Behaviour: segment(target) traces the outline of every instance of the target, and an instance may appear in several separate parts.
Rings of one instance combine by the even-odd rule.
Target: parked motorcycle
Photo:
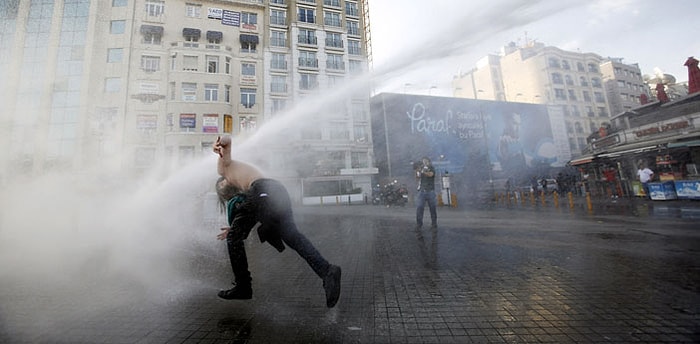
[[[400,184],[395,180],[392,182],[387,184],[382,188],[381,195],[381,204],[382,204],[388,207],[391,206],[405,206],[408,202],[408,190],[405,184]]]

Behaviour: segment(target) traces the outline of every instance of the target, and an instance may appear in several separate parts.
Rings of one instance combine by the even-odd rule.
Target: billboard
[[[540,175],[552,167],[564,166],[571,157],[561,108],[543,105],[470,99],[382,93],[372,98],[371,105],[372,126],[376,165],[379,169],[380,178],[406,179],[407,183],[413,175],[413,163],[425,156],[430,157],[439,175],[449,171],[453,181],[464,186],[478,182],[511,179],[516,183],[524,183],[535,174]]]

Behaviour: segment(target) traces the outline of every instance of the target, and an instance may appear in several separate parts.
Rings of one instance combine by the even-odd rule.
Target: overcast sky
[[[427,93],[431,86],[439,87],[430,91],[431,95],[451,95],[450,82],[459,70],[470,70],[482,56],[500,51],[501,47],[511,42],[522,43],[525,38],[570,51],[589,52],[606,57],[622,57],[624,63],[638,63],[643,74],[654,75],[656,69],[675,76],[678,82],[687,81],[687,69],[683,64],[690,55],[700,59],[700,3],[696,0],[548,0],[544,1],[526,0],[490,0],[486,1],[448,0],[369,0],[371,35],[375,76],[375,92]]]

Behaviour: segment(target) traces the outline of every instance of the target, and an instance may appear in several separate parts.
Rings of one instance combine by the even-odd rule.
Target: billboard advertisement
[[[379,169],[380,178],[410,179],[413,174],[413,164],[425,156],[429,157],[440,174],[447,172],[452,176],[452,181],[466,187],[480,182],[511,179],[513,183],[525,183],[535,174],[539,176],[553,167],[564,166],[570,157],[563,116],[559,108],[544,105],[469,99],[383,93],[372,98],[371,105],[372,126],[376,165]]]

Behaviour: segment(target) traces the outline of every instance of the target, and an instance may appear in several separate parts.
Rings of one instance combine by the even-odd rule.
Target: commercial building
[[[11,0],[2,4],[0,39],[0,100],[5,105],[0,122],[1,171],[4,180],[13,175],[31,175],[54,169],[80,170],[99,161],[119,170],[142,173],[159,166],[178,167],[211,152],[211,145],[219,135],[230,134],[239,139],[250,137],[277,117],[289,115],[287,110],[322,93],[367,70],[369,36],[365,0],[229,0],[225,1],[141,0],[92,1],[88,0]],[[284,144],[255,147],[269,153],[269,169],[275,176],[293,181],[295,196],[299,196],[304,182],[326,182],[343,185],[344,189],[369,188],[372,173],[376,172],[372,165],[369,120],[369,90],[355,87],[353,92],[331,106],[333,111],[317,111],[310,121],[315,124],[312,131],[289,126],[283,135],[289,138]],[[315,160],[303,162],[316,167],[307,171],[299,169],[290,151],[298,151],[300,146]],[[324,186],[311,186],[319,192],[327,192]]]
[[[571,152],[578,153],[586,146],[586,137],[610,121],[611,115],[639,105],[641,95],[650,95],[637,64],[624,64],[620,58],[603,58],[597,54],[566,51],[537,42],[529,41],[521,46],[512,43],[502,49],[501,53],[489,55],[478,61],[475,68],[456,76],[453,81],[454,95],[458,97],[554,105],[560,106],[564,114],[568,148]]]

